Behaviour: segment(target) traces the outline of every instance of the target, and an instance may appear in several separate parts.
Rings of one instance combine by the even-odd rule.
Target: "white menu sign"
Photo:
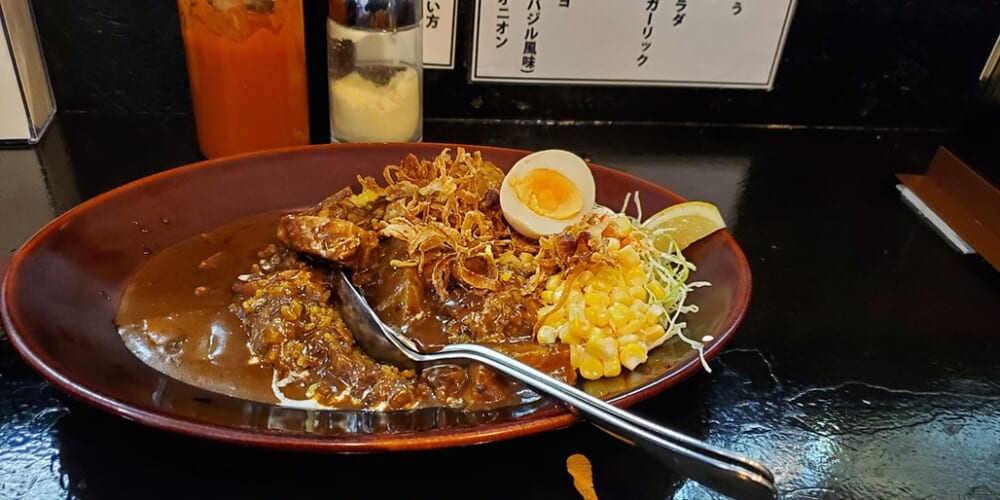
[[[471,80],[485,82],[560,83],[564,84],[723,87],[771,89],[796,0],[477,0]]]
[[[454,62],[457,6],[455,0],[419,0],[425,2],[422,6],[423,14],[422,24],[423,30],[423,64],[425,68],[434,69],[454,69]]]

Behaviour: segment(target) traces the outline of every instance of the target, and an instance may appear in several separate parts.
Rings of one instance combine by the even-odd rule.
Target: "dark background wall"
[[[454,71],[427,70],[424,113],[427,118],[645,121],[694,123],[779,124],[844,127],[947,128],[959,126],[978,99],[977,77],[1000,30],[1000,0],[957,1],[953,0],[799,0],[773,91],[689,89],[470,84],[467,80],[473,1],[459,1],[458,65]],[[71,112],[187,113],[191,109],[175,2],[167,0],[133,2],[117,0],[34,0],[34,7],[60,110]],[[325,41],[325,0],[305,0],[311,100],[315,137],[321,137],[327,121]]]

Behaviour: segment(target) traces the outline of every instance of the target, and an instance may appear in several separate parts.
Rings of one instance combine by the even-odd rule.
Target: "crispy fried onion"
[[[499,190],[505,174],[493,164],[483,159],[480,152],[469,153],[459,147],[454,156],[447,148],[430,162],[409,154],[400,164],[386,166],[383,172],[384,187],[373,177],[359,177],[363,192],[353,196],[361,201],[383,197],[386,204],[383,218],[371,222],[379,236],[399,239],[407,244],[407,258],[394,260],[391,264],[398,267],[417,267],[419,272],[427,277],[440,298],[445,300],[451,284],[456,281],[474,289],[496,292],[504,286],[516,286],[524,296],[533,294],[549,277],[580,262],[599,260],[604,254],[595,250],[598,238],[594,238],[607,224],[602,216],[596,214],[565,232],[533,240],[513,231],[503,218],[499,200]]]
[[[476,289],[496,291],[501,287],[501,264],[497,256],[506,253],[515,254],[538,249],[536,243],[514,235],[508,225],[503,222],[498,193],[503,179],[503,172],[490,162],[483,160],[480,152],[469,153],[459,147],[454,157],[447,148],[431,161],[421,160],[410,154],[398,165],[389,165],[384,170],[385,187],[381,187],[372,177],[358,179],[364,189],[384,195],[387,202],[383,221],[376,226],[380,236],[398,238],[406,243],[409,258],[392,262],[396,266],[416,266],[422,274],[429,274],[431,283],[442,299],[446,297],[449,283],[454,279]]]

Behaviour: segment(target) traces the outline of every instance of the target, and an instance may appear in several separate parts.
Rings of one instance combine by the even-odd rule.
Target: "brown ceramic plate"
[[[563,408],[545,400],[498,410],[473,412],[439,409],[381,413],[358,411],[305,411],[225,396],[174,380],[143,364],[125,347],[112,322],[127,278],[155,251],[243,216],[310,205],[346,185],[356,185],[357,174],[378,175],[385,164],[398,163],[408,152],[430,159],[450,144],[411,144],[324,145],[246,155],[185,166],[130,183],[81,204],[44,227],[12,257],[1,291],[3,324],[14,346],[35,369],[68,394],[119,416],[173,432],[250,445],[330,451],[368,451],[433,448],[473,444],[531,434],[572,425],[576,417]],[[728,232],[722,230],[690,247],[686,254],[699,268],[693,279],[708,280],[714,285],[694,292],[689,300],[700,305],[700,312],[687,316],[690,336],[713,335],[704,355],[711,359],[733,335],[749,303],[751,279],[746,258]],[[624,407],[654,395],[702,369],[695,353],[678,341],[661,345],[642,369],[622,377],[586,385],[585,389]],[[647,214],[684,200],[666,189],[609,168],[594,165],[598,202],[618,208],[627,192],[639,191]],[[468,150],[481,150],[485,158],[505,169],[528,152],[467,145]],[[157,228],[140,232],[135,221]]]

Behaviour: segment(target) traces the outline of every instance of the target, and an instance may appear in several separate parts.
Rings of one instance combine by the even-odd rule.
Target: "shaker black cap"
[[[392,30],[404,28],[418,23],[421,18],[421,2],[413,0],[329,0],[329,17],[336,22],[344,26],[381,30]]]

